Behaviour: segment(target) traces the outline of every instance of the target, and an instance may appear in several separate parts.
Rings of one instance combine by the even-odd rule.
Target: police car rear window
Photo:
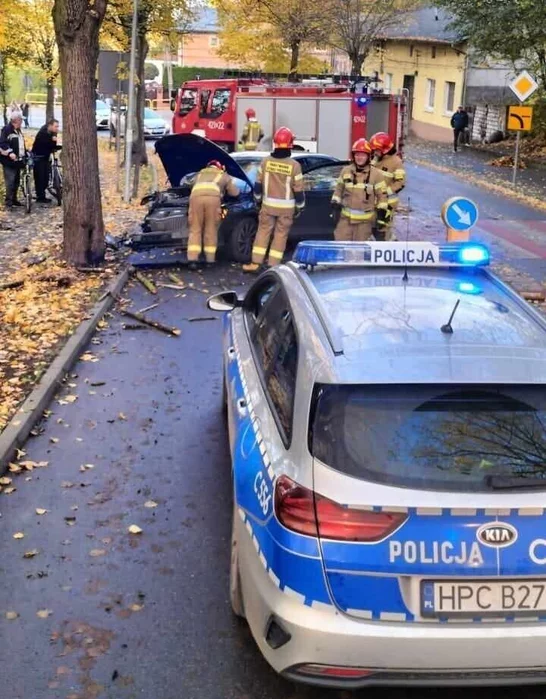
[[[546,487],[546,386],[455,386],[451,385],[363,386],[341,386],[321,385],[315,391],[316,401],[310,431],[310,449],[315,457],[334,469],[356,478],[392,485],[422,489],[501,491],[506,488],[531,487]]]

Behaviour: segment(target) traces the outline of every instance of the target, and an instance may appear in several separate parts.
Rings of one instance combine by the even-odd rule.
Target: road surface
[[[321,690],[290,684],[274,674],[262,659],[245,626],[231,615],[228,598],[228,579],[231,502],[228,442],[221,411],[221,320],[190,320],[215,316],[204,308],[207,294],[222,288],[242,288],[250,282],[233,266],[225,265],[203,274],[179,272],[194,288],[183,292],[162,288],[158,298],[131,284],[124,292],[135,310],[160,302],[150,315],[183,331],[179,339],[148,329],[123,329],[124,320],[114,311],[72,371],[38,432],[28,443],[23,460],[48,464],[13,477],[14,493],[0,496],[0,533],[2,537],[0,567],[0,640],[3,652],[1,699],[343,699],[372,696],[393,699],[478,699],[483,690],[369,690],[357,693]],[[525,249],[530,239],[543,249],[544,215],[472,188],[482,212],[483,236],[489,236],[498,252],[518,265],[531,260],[536,268],[545,259]],[[438,207],[448,195],[465,194],[464,185],[448,176],[413,167],[409,168],[411,207],[418,211],[409,218],[413,233],[433,237],[441,228],[437,222]],[[484,228],[499,221],[515,232],[516,243],[497,238]],[[543,689],[502,689],[506,699],[538,699]],[[130,535],[131,524],[142,528],[142,534]],[[157,282],[165,278],[163,272],[154,272]],[[15,612],[18,617],[8,621],[6,612]]]

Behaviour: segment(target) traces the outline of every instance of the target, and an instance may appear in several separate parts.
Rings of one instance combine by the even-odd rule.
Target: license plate
[[[515,580],[499,580],[468,581],[423,581],[421,585],[421,610],[423,616],[443,617],[464,616],[468,617],[526,615],[537,615],[546,612],[546,580],[537,579]]]

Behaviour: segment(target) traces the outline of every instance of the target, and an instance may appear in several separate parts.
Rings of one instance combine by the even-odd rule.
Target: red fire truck
[[[351,145],[357,138],[368,137],[378,131],[388,131],[401,151],[405,132],[406,103],[403,95],[383,94],[376,90],[368,92],[365,83],[335,82],[320,79],[293,83],[273,82],[264,78],[235,78],[187,81],[182,85],[173,104],[172,133],[197,133],[217,143],[230,152],[236,150],[246,119],[245,112],[250,107],[254,109],[265,134],[258,148],[270,149],[273,132],[281,126],[288,126],[296,135],[296,147],[312,152],[320,152],[343,159],[347,158]]]

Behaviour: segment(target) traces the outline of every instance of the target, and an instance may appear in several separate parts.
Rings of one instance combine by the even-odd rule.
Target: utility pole
[[[128,96],[128,107],[126,117],[126,143],[124,201],[129,202],[131,197],[130,188],[130,181],[132,158],[133,130],[133,125],[135,113],[135,82],[136,60],[137,27],[138,21],[138,0],[133,0],[133,10],[130,57]]]

